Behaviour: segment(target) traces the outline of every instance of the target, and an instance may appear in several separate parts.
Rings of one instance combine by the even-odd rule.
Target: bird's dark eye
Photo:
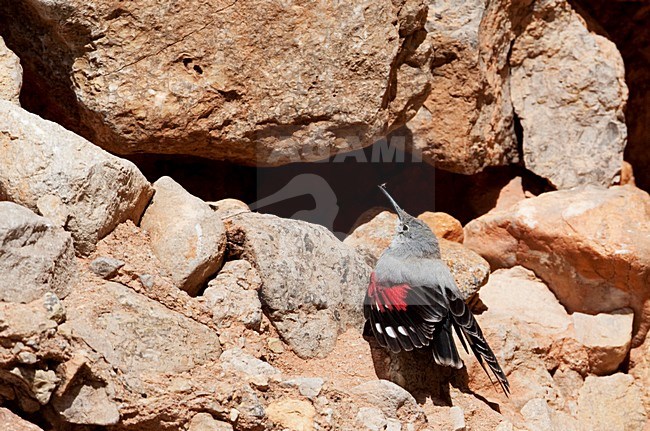
[[[407,232],[409,229],[408,225],[402,225],[402,232]]]

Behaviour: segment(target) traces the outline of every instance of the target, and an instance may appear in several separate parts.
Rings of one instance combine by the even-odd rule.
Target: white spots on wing
[[[383,332],[381,325],[379,323],[375,323],[375,327],[376,327],[378,333],[382,334]]]
[[[396,338],[396,334],[392,327],[388,326],[385,329],[386,333],[392,338]]]
[[[408,336],[406,329],[402,326],[399,326],[398,328],[398,332],[405,336]]]

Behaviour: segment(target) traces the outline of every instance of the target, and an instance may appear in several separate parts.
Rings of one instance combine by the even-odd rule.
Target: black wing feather
[[[461,369],[462,363],[452,335],[452,327],[466,352],[469,347],[486,373],[490,377],[486,364],[507,396],[510,392],[509,383],[494,354],[487,342],[477,322],[466,303],[452,290],[438,286],[409,286],[403,305],[385,304],[379,301],[377,297],[371,297],[367,294],[364,303],[364,316],[369,321],[372,332],[380,345],[396,353],[404,350],[408,351],[425,346],[432,345],[434,359],[437,364]]]

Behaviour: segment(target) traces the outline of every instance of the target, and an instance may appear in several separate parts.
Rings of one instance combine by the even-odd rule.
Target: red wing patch
[[[368,289],[368,295],[382,313],[386,309],[390,310],[407,311],[407,305],[406,298],[410,289],[409,285],[404,284],[389,286],[382,286],[378,284],[374,273],[371,274],[371,280]]]

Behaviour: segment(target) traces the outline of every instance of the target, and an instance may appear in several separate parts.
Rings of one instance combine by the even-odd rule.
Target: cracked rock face
[[[62,297],[66,296],[70,290],[69,284],[76,277],[77,263],[74,258],[74,250],[70,234],[53,225],[51,221],[34,213],[28,209],[11,202],[0,202],[0,271],[1,275],[0,302],[30,302],[49,292],[53,292]]]
[[[114,156],[57,124],[43,119],[10,102],[0,100],[0,199],[15,202],[41,214],[71,233],[77,255],[87,255],[94,250],[97,242],[125,220],[139,220],[153,193],[152,187],[133,163]]]
[[[195,155],[257,165],[277,165],[302,160],[325,159],[331,154],[371,144],[375,138],[405,123],[419,108],[429,89],[428,51],[420,46],[424,38],[423,28],[427,6],[423,0],[365,0],[361,2],[262,2],[228,1],[208,2],[192,0],[164,5],[154,0],[115,3],[107,0],[58,2],[34,0],[26,2],[0,2],[8,12],[0,22],[34,80],[34,86],[48,90],[34,97],[32,110],[41,111],[110,151],[122,154],[141,152]]]

